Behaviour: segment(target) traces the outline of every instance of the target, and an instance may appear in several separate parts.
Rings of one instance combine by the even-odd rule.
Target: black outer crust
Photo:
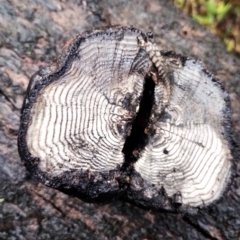
[[[146,38],[145,34],[139,30],[130,26],[126,27],[109,28],[104,30],[96,30],[78,35],[70,44],[57,62],[56,66],[51,66],[56,69],[51,72],[51,67],[42,69],[32,76],[27,91],[24,101],[21,113],[21,120],[18,138],[18,148],[19,154],[26,167],[35,179],[47,186],[57,189],[70,195],[76,196],[86,201],[91,202],[100,201],[107,202],[121,195],[126,191],[127,185],[123,184],[124,180],[119,185],[120,168],[110,171],[98,173],[92,173],[84,171],[70,170],[65,172],[60,175],[53,177],[47,173],[40,170],[38,166],[39,159],[31,156],[31,154],[28,150],[26,139],[26,133],[28,128],[28,124],[30,120],[30,111],[40,92],[44,87],[53,82],[58,80],[68,69],[76,55],[79,47],[85,40],[99,36],[105,36],[109,39],[110,38],[121,40],[126,32],[134,32],[138,35]]]
[[[163,187],[159,190],[155,197],[150,199],[144,196],[144,190],[148,189],[155,192],[154,186],[145,183],[141,176],[133,169],[132,165],[128,165],[123,172],[121,166],[114,170],[98,173],[92,173],[87,171],[75,170],[69,170],[55,177],[51,177],[48,173],[41,171],[38,167],[39,158],[33,158],[28,150],[26,142],[26,132],[28,127],[28,123],[30,119],[30,110],[38,95],[41,90],[50,83],[59,79],[67,70],[71,64],[81,43],[90,38],[100,35],[109,37],[113,36],[121,39],[125,31],[130,31],[135,32],[141,36],[147,41],[149,37],[140,31],[130,26],[126,27],[109,28],[102,30],[89,31],[77,36],[63,54],[58,62],[59,64],[53,72],[48,68],[41,69],[35,74],[31,78],[22,109],[21,121],[18,138],[18,146],[19,154],[29,172],[40,182],[47,186],[57,189],[67,194],[75,196],[87,202],[108,202],[113,199],[121,197],[125,200],[146,208],[168,211],[175,213],[181,212],[188,213],[195,213],[195,210],[189,206],[183,206],[176,201],[175,196],[168,197]],[[223,191],[223,195],[227,192],[234,176],[236,176],[236,160],[239,153],[239,149],[233,139],[230,119],[231,113],[229,96],[222,85],[219,80],[214,78],[206,69],[202,69],[205,73],[224,93],[225,109],[223,113],[224,117],[224,133],[229,145],[232,155],[232,160],[231,179],[227,185],[226,189]],[[178,59],[184,67],[187,58],[172,51],[161,51],[161,55],[167,58],[169,57]],[[205,205],[197,207],[200,209]],[[142,190],[138,190],[140,185]],[[213,202],[219,202],[219,199]]]

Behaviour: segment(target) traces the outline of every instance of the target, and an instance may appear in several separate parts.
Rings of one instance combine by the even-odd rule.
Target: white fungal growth
[[[68,47],[56,66],[48,69],[45,73],[39,72],[33,76],[24,105],[19,133],[19,152],[28,169],[38,180],[47,185],[76,195],[85,200],[94,201],[104,197],[108,200],[116,195],[125,193],[127,198],[145,206],[174,210],[178,204],[183,209],[189,207],[197,207],[209,204],[220,198],[228,183],[231,173],[232,162],[231,145],[229,136],[227,95],[199,61],[184,58],[173,53],[164,53],[139,30],[129,27],[122,27],[96,31],[78,36]]]

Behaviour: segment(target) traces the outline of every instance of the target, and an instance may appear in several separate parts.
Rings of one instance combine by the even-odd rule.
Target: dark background
[[[219,201],[193,215],[174,214],[157,211],[142,209],[131,204],[118,201],[105,205],[89,204],[39,184],[29,175],[19,157],[17,150],[17,138],[19,123],[20,111],[24,96],[30,77],[42,66],[50,64],[60,53],[67,40],[86,30],[111,25],[132,25],[144,31],[152,31],[160,49],[170,49],[182,54],[200,59],[215,76],[221,80],[230,95],[232,110],[232,116],[233,134],[236,142],[240,143],[240,58],[227,52],[218,37],[196,23],[180,10],[175,8],[173,2],[156,0],[121,0],[85,1],[75,0],[71,1],[41,0],[0,0],[0,239],[118,239],[214,239],[228,239],[235,240],[240,239],[240,164],[237,165],[237,172],[229,189]]]

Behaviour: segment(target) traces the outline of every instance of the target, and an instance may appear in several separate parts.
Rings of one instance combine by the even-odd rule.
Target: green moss
[[[240,1],[236,0],[229,1],[223,0],[174,0],[175,5],[180,8],[188,14],[193,17],[194,20],[210,29],[211,31],[220,36],[225,44],[228,51],[233,51],[240,54]]]

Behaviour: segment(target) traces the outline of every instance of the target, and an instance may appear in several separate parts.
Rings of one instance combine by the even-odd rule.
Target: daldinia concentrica
[[[132,27],[116,27],[103,30],[96,30],[79,35],[68,45],[55,65],[39,70],[31,79],[23,106],[18,141],[20,155],[30,173],[41,183],[91,202],[106,201],[121,197],[146,207],[171,210],[205,206],[217,200],[227,187],[231,175],[232,163],[229,117],[228,95],[210,73],[207,72],[199,61],[187,58],[169,51],[160,51],[153,42],[153,36],[149,33],[145,34],[139,30]]]

